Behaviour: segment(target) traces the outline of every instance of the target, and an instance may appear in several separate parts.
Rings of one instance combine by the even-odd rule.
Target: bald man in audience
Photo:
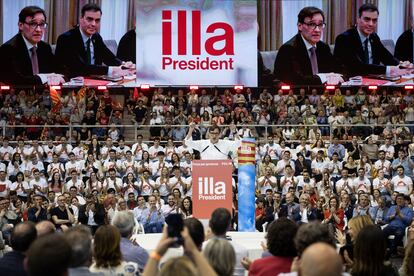
[[[54,233],[56,230],[56,228],[52,222],[48,221],[42,221],[36,224],[37,236],[39,237],[45,235]]]
[[[342,275],[343,268],[341,259],[339,255],[332,246],[325,243],[316,243],[306,248],[301,258],[299,267],[298,276],[312,276],[329,275],[331,276]]]

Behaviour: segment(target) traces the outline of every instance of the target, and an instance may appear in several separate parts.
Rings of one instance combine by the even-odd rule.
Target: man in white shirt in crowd
[[[148,208],[147,207],[145,199],[142,195],[139,195],[137,198],[138,206],[133,209],[133,213],[136,220],[140,223],[141,217],[144,210]]]
[[[256,180],[256,185],[257,189],[260,189],[260,193],[261,195],[265,195],[266,194],[266,190],[271,189],[273,192],[273,190],[277,185],[277,180],[275,176],[273,176],[273,174],[272,170],[269,166],[265,168],[265,175],[264,175],[260,177]]]
[[[398,166],[397,169],[397,175],[392,178],[391,180],[391,184],[395,192],[402,193],[405,195],[411,195],[413,191],[413,184],[412,179],[404,174],[404,167],[402,166]]]
[[[376,171],[383,170],[384,172],[384,174],[386,178],[390,178],[391,172],[391,162],[388,160],[386,160],[386,152],[383,150],[379,150],[378,155],[378,160],[374,163],[374,167],[378,170]]]
[[[120,193],[123,186],[122,179],[116,176],[116,171],[114,168],[110,168],[108,171],[109,177],[105,177],[107,178],[105,179],[103,185],[106,189],[106,191],[111,188],[115,189],[116,193]]]
[[[33,172],[33,178],[34,179],[30,180],[29,185],[33,187],[33,191],[37,194],[39,194],[45,196],[46,196],[48,188],[48,184],[44,177],[41,177],[40,171],[38,169],[34,169]]]
[[[134,156],[135,160],[139,161],[142,159],[142,155],[143,151],[148,151],[148,145],[144,143],[143,142],[143,137],[140,133],[138,136],[137,134],[137,143],[133,144],[131,149],[132,153]]]
[[[175,202],[174,197],[171,193],[168,197],[167,202],[167,204],[165,204],[161,207],[161,211],[163,215],[165,218],[169,216],[171,214],[178,214],[180,211],[180,209],[177,203]]]
[[[71,151],[72,153],[73,148],[69,143],[68,145],[67,141],[66,137],[61,137],[60,143],[56,146],[55,151],[56,153],[59,157],[59,161],[61,162],[65,162],[67,161],[69,157],[68,155]]]
[[[293,171],[295,170],[295,166],[293,161],[291,158],[291,154],[289,151],[285,151],[282,156],[282,159],[278,161],[276,166],[275,171],[276,175],[280,176],[284,176],[285,174],[285,167],[288,165],[290,165]]]
[[[155,139],[154,137],[154,142],[153,146],[149,147],[148,151],[151,160],[156,158],[158,153],[158,152],[163,151],[164,153],[164,146],[163,148],[160,144],[160,138],[156,137]]]
[[[353,181],[350,177],[349,179],[348,170],[349,169],[343,168],[341,172],[341,177],[336,183],[336,190],[337,194],[341,194],[341,191],[344,190],[349,194],[353,194],[354,192],[353,185]]]
[[[78,175],[80,175],[82,170],[81,164],[76,160],[76,157],[74,153],[72,152],[70,152],[69,155],[69,160],[65,165],[65,171],[68,173],[74,170],[76,171]]]
[[[365,175],[365,169],[363,168],[359,168],[358,171],[358,177],[355,178],[353,182],[354,192],[357,193],[361,191],[362,191],[365,193],[370,193],[371,186],[371,182]]]
[[[5,137],[3,140],[2,145],[0,148],[0,161],[7,162],[7,164],[10,160],[14,152],[14,148],[9,145],[9,141],[8,138]]]
[[[65,185],[66,191],[70,191],[68,190],[73,186],[75,186],[82,194],[84,190],[84,184],[81,179],[79,179],[77,171],[74,169],[73,168],[70,172],[70,176],[71,178],[67,181]]]

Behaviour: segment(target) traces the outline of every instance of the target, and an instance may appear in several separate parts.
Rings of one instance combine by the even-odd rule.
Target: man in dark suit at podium
[[[62,75],[56,74],[56,63],[50,45],[41,40],[47,27],[45,11],[37,6],[29,6],[22,9],[19,15],[18,27],[20,32],[0,47],[0,58],[1,62],[0,71],[0,81],[13,84],[32,85],[40,85],[45,84],[56,85],[65,82]]]
[[[298,34],[281,46],[275,61],[274,70],[275,77],[283,82],[291,84],[312,84],[316,85],[324,83],[337,84],[343,81],[342,76],[338,74],[341,69],[335,61],[331,53],[329,46],[324,42],[320,41],[322,32],[325,27],[323,11],[315,7],[305,7],[298,13]]]
[[[100,7],[95,4],[87,4],[82,8],[80,21],[78,26],[62,34],[58,37],[56,49],[56,55],[59,61],[63,66],[63,71],[68,75],[72,77],[77,76],[100,75],[125,76],[134,73],[135,65],[131,62],[124,63],[111,52],[104,43],[102,38],[97,32],[100,26],[102,12]]]
[[[372,4],[363,4],[359,9],[359,15],[356,26],[339,35],[336,39],[335,43],[334,56],[344,64],[347,68],[348,73],[353,76],[358,75],[378,74],[397,75],[401,75],[409,73],[411,71],[404,68],[412,68],[412,64],[409,62],[400,63],[384,46],[375,31],[377,27],[379,12],[376,6]]]
[[[404,61],[408,61],[412,63],[413,63],[413,50],[414,52],[413,45],[414,43],[413,38],[414,40],[413,34],[413,30],[411,27],[410,29],[403,32],[397,40],[395,50],[394,57],[400,60]],[[411,23],[413,26],[413,18],[411,18]]]

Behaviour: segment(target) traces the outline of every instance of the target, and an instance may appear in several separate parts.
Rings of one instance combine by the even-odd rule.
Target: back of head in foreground
[[[298,230],[296,236],[294,240],[298,256],[300,257],[306,248],[315,243],[320,242],[325,243],[333,248],[336,248],[336,242],[332,232],[329,230],[329,226],[326,224],[322,224],[319,222],[313,222],[301,225]]]
[[[234,270],[236,263],[236,255],[233,247],[226,239],[218,238],[214,238],[209,240],[209,241],[204,249],[203,253],[206,258],[218,275],[223,276],[229,276],[233,275]]]
[[[86,267],[91,265],[92,261],[92,235],[90,230],[87,226],[83,225],[78,225],[68,229],[64,234],[65,237],[72,249],[72,256],[71,260],[70,267]]]
[[[56,233],[40,237],[33,242],[28,251],[27,256],[26,270],[27,270],[29,275],[34,276],[53,275],[58,276],[63,275],[67,275],[67,270],[70,264],[72,251],[70,246],[62,234]]]
[[[293,242],[298,229],[297,225],[292,220],[285,218],[281,218],[271,223],[268,228],[267,237],[267,246],[269,251],[273,256],[294,257],[297,255],[295,246]]]
[[[231,214],[227,209],[223,208],[218,208],[213,211],[209,223],[210,228],[214,235],[219,236],[224,236],[229,229],[230,228],[231,220]]]
[[[22,252],[22,253],[27,251],[37,236],[37,231],[34,223],[30,222],[22,222],[24,223],[17,224],[13,229],[10,240],[12,249],[15,251]]]
[[[352,268],[352,275],[358,276],[367,275],[389,275],[384,270],[388,268],[384,264],[386,249],[386,244],[383,232],[378,226],[374,225],[368,225],[361,229],[356,239],[354,250],[354,262]]]
[[[159,276],[178,276],[176,275],[185,276],[189,276],[198,275],[198,271],[196,267],[190,258],[186,256],[181,256],[179,257],[172,258],[167,261],[167,262],[163,264],[161,269],[159,273]]]
[[[134,216],[132,212],[128,211],[118,211],[114,216],[112,220],[112,225],[116,227],[119,231],[121,235],[121,237],[128,238],[132,235],[134,226],[135,226]]]
[[[313,244],[306,248],[301,257],[298,276],[320,276],[325,275],[334,276],[338,276],[342,275],[343,268],[341,258],[333,247],[325,243],[321,242],[318,242]]]

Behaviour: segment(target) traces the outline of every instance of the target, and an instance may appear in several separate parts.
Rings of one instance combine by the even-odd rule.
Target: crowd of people
[[[126,144],[121,134],[118,139],[108,134],[98,135],[95,129],[88,130],[88,135],[67,141],[71,134],[67,129],[44,140],[23,128],[21,133],[1,138],[0,157],[0,227],[4,240],[8,243],[15,228],[25,220],[36,223],[49,222],[51,228],[64,232],[80,224],[86,225],[94,235],[100,226],[111,224],[119,211],[131,211],[137,226],[137,233],[161,233],[167,217],[171,214],[179,214],[185,219],[192,218],[192,195],[191,162],[201,155],[184,143],[188,135],[194,140],[211,137],[210,132],[223,124],[233,125],[214,134],[228,140],[250,137],[258,138],[256,149],[257,172],[256,183],[256,227],[259,232],[265,230],[275,221],[286,218],[298,225],[318,221],[326,225],[331,232],[344,236],[353,219],[364,216],[373,224],[383,227],[383,235],[395,237],[386,240],[390,257],[398,255],[398,246],[402,246],[405,232],[413,217],[413,159],[414,145],[408,117],[412,115],[413,98],[410,91],[395,90],[391,93],[367,92],[358,87],[356,92],[336,90],[333,94],[328,91],[306,90],[301,88],[298,93],[278,91],[273,95],[266,90],[257,95],[249,91],[226,91],[222,97],[206,91],[194,91],[184,96],[184,90],[174,92],[155,89],[151,99],[141,93],[126,100],[123,112],[130,112],[139,126],[146,125],[154,113],[158,119],[169,116],[182,119],[179,125],[191,124],[190,131],[183,127],[176,127],[172,130],[184,129],[182,137],[177,138],[162,125],[148,134],[154,139],[147,144],[141,134],[133,144]],[[221,116],[226,113],[240,116],[245,110],[247,117],[254,117],[254,105],[267,106],[271,120],[280,120],[282,113],[271,111],[289,105],[281,126],[272,127],[258,123],[256,128],[267,127],[267,138],[259,138],[259,132],[243,126],[243,122],[231,118],[227,121],[211,120],[204,124],[196,118],[209,110]],[[13,93],[0,95],[5,99],[2,111],[7,104],[12,110],[21,109],[21,119],[31,112],[39,116],[38,107],[47,105],[48,95],[21,91],[17,97]],[[109,94],[98,95],[89,90],[83,103],[71,95],[62,98],[64,102],[56,117],[67,107],[69,115],[80,106],[97,106],[105,112],[113,113],[112,100],[104,100]],[[237,230],[237,156],[234,156],[233,206],[231,228]],[[83,112],[80,120],[100,114],[92,109]],[[371,120],[376,111],[385,124],[381,125]],[[352,257],[344,258],[348,266],[352,268]],[[298,120],[301,127],[290,128],[296,123],[289,119]],[[323,113],[328,124],[318,121]],[[189,106],[197,110],[189,113]],[[405,123],[398,126],[390,122]],[[142,108],[146,112],[136,112]],[[45,132],[41,129],[35,133]],[[15,145],[13,139],[18,139]]]

